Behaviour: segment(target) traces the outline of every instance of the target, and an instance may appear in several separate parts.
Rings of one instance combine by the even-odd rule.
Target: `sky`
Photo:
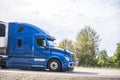
[[[91,26],[100,36],[101,42],[100,40],[99,46],[100,50],[106,49],[108,53],[109,56],[112,56],[115,52],[117,43],[120,42],[120,0],[0,0],[0,21],[11,22],[24,22],[28,23],[33,24],[45,30],[55,37],[56,37],[56,42],[58,43],[62,40],[66,38],[71,40],[75,41],[77,33],[85,26]]]

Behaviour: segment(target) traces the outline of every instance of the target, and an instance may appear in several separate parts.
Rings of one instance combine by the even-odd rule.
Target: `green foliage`
[[[67,49],[73,52],[74,52],[74,46],[72,41],[67,39],[64,39],[59,43],[58,47],[60,48]]]
[[[98,34],[91,28],[92,27],[86,26],[78,32],[76,42],[75,44],[76,48],[76,55],[78,56],[79,60],[79,64],[83,66],[94,66],[96,64],[97,60],[96,61],[96,56],[98,52],[98,42],[100,41],[99,36],[100,35],[96,35]]]
[[[84,28],[79,31],[77,35],[76,40],[75,42],[70,41],[72,40],[65,39],[60,42],[58,47],[70,50],[71,51],[76,54],[75,55],[75,56],[78,60],[79,58],[79,65],[82,66],[87,66],[85,67],[90,66],[90,67],[92,66],[105,67],[109,67],[120,68],[120,41],[117,45],[116,51],[114,55],[110,57],[107,55],[107,51],[105,49],[101,51],[99,51],[99,44],[98,44],[100,40],[99,37],[99,35],[89,26],[85,26]]]
[[[105,67],[109,67],[120,68],[120,43],[118,43],[117,46],[115,54],[112,56],[111,57],[107,56],[107,51],[105,50],[103,50],[99,53],[98,58],[98,63],[96,63],[100,66]]]
[[[115,54],[116,58],[116,62],[118,65],[119,67],[120,65],[120,41],[117,45],[116,53]]]
[[[107,65],[107,67],[113,67],[117,68],[118,66],[117,62],[116,64],[117,58],[114,54],[113,56],[109,57],[108,60],[109,61]]]
[[[110,62],[108,62],[108,57],[107,52],[104,48],[104,50],[100,51],[98,55],[98,60],[97,64],[100,66],[108,66],[106,65]]]
[[[98,58],[98,65],[104,67],[109,67],[120,68],[120,43],[118,43],[117,46],[115,54],[112,56],[111,57],[107,56],[107,51],[103,50],[99,53]]]

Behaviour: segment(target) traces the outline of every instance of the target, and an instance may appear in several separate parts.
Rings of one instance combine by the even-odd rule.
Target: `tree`
[[[116,59],[116,63],[117,61],[118,66],[120,66],[120,41],[117,45],[116,54],[115,52]]]
[[[73,52],[74,52],[74,46],[72,41],[67,39],[64,39],[59,43],[58,47],[60,48],[67,49]]]
[[[117,46],[116,51],[113,56],[109,57],[108,60],[109,62],[107,66],[110,67],[114,67],[118,68],[119,67],[120,69],[120,43],[118,43]]]
[[[76,48],[76,55],[78,56],[79,60],[79,64],[83,66],[93,66],[97,63],[96,56],[98,52],[98,42],[100,41],[99,36],[100,35],[96,35],[98,34],[89,26],[86,26],[78,32],[75,44]]]
[[[98,60],[97,64],[100,66],[107,66],[109,62],[108,63],[108,58],[107,51],[105,49],[101,51],[100,52],[98,55]]]
[[[110,57],[108,57],[108,62],[107,66],[110,67],[118,67],[117,61],[117,57],[114,55]]]

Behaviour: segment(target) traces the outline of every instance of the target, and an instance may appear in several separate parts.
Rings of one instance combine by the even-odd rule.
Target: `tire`
[[[60,62],[56,59],[51,59],[53,60],[50,60],[48,64],[48,68],[50,71],[57,72],[61,71],[61,66]]]
[[[4,69],[7,67],[5,65],[1,65],[1,68]]]

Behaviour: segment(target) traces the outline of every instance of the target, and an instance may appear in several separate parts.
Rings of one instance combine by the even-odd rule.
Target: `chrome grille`
[[[75,62],[74,54],[71,54],[73,62],[74,60]]]

